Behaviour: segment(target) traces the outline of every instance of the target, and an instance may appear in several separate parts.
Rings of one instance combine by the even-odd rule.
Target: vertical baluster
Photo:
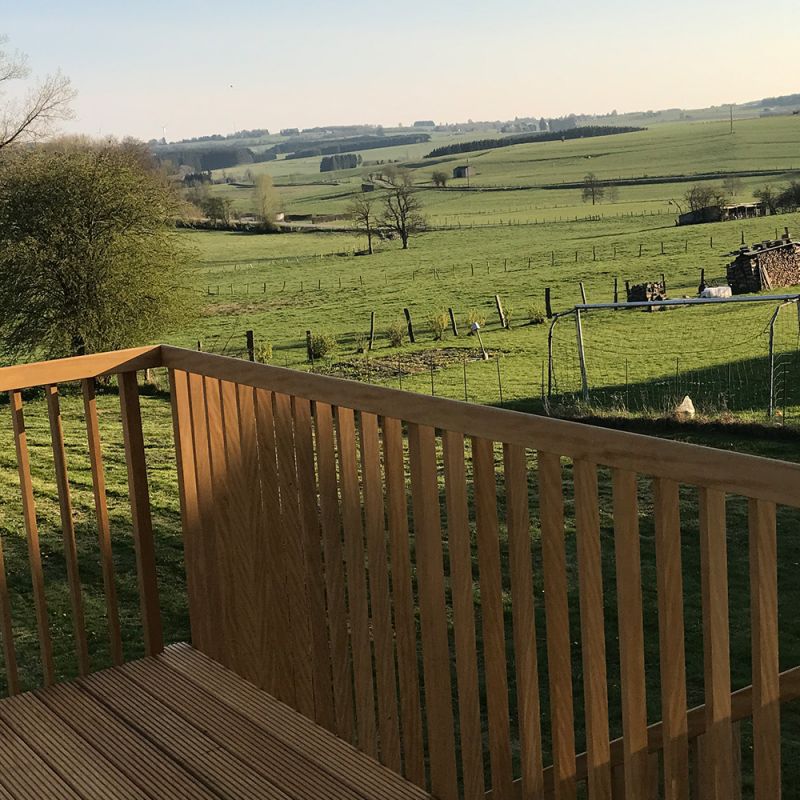
[[[781,796],[780,729],[780,698],[778,644],[776,510],[774,504],[753,498],[749,504],[752,663],[755,800],[773,800]]]
[[[560,457],[554,454],[538,452],[538,467],[545,604],[546,635],[553,749],[554,793],[556,800],[573,800],[576,796],[576,773],[570,635],[564,531],[563,489]]]
[[[627,470],[615,469],[613,473],[613,499],[619,626],[622,716],[624,744],[625,800],[639,800],[647,795],[647,726],[641,579],[641,571],[636,474]]]
[[[315,717],[317,723],[330,730],[335,730],[334,719],[330,653],[325,615],[326,611],[324,572],[322,558],[322,548],[315,465],[310,401],[295,397],[292,404],[294,419],[298,482],[303,533],[303,549],[312,642],[312,671]]]
[[[609,800],[611,796],[610,752],[603,597],[597,469],[594,464],[577,460],[574,464],[574,473],[581,623],[586,726],[588,787],[590,800]]]
[[[450,561],[455,643],[460,733],[460,746],[465,800],[481,800],[485,794],[483,760],[483,750],[474,604],[474,587],[467,494],[463,434],[445,431],[443,435],[445,488],[446,492],[448,548]]]
[[[700,488],[699,496],[704,657],[705,713],[705,741],[708,757],[708,768],[704,773],[705,794],[709,800],[728,800],[732,792],[732,766],[730,659],[725,495],[721,491]]]
[[[511,797],[511,780],[512,776],[508,687],[505,645],[499,541],[499,529],[497,513],[497,484],[495,475],[493,442],[484,439],[472,438],[472,448],[481,607],[489,741],[493,795],[504,800]]]
[[[339,408],[337,412],[337,422],[343,519],[351,636],[353,656],[356,714],[359,748],[377,759],[378,752],[371,642],[369,629],[367,581],[357,459],[354,414],[351,409]]]
[[[260,604],[264,610],[260,641],[265,685],[272,694],[288,704],[294,703],[294,682],[291,632],[287,623],[290,618],[290,600],[287,592],[285,530],[280,499],[277,460],[277,451],[272,392],[258,388],[255,395],[256,421],[261,491],[261,544],[264,562],[265,578],[261,583]]]
[[[658,600],[661,687],[661,704],[663,727],[663,746],[664,800],[683,800],[688,796],[689,786],[684,626],[679,489],[675,482],[658,478],[654,483],[654,505]]]
[[[425,695],[432,793],[442,800],[455,800],[458,796],[449,647],[447,628],[444,581],[444,572],[434,428],[411,423],[409,427],[409,445],[417,570],[419,593]]]
[[[391,562],[400,700],[404,776],[421,788],[426,788],[424,749],[417,652],[417,636],[410,555],[410,541],[408,521],[408,500],[406,486],[402,426],[400,420],[383,417],[383,435],[386,484],[386,497],[390,542]]]
[[[21,392],[12,391],[10,395],[13,427],[24,518],[36,616],[44,685],[48,686],[54,683],[54,668],[45,594],[38,529],[30,469],[30,465]]]
[[[192,426],[189,390],[189,377],[186,372],[169,369],[170,391],[182,526],[192,644],[203,651],[207,646],[203,629],[203,596],[204,592],[201,553],[202,541],[202,531],[199,512],[194,448],[192,440]],[[93,386],[84,381],[84,397],[87,408],[87,428],[91,430],[89,435],[90,451],[96,450],[100,456],[98,432],[90,421],[89,405],[93,405]],[[110,556],[110,540],[105,542],[103,518],[107,524],[107,513],[103,496],[103,508],[106,514],[98,513],[101,540],[100,544],[104,567],[104,581],[106,556]],[[97,507],[98,482],[95,477]],[[95,474],[95,459],[93,455],[93,477]]]
[[[328,624],[330,637],[334,706],[338,736],[355,745],[353,682],[349,647],[341,523],[337,482],[336,457],[334,444],[333,415],[331,405],[317,402],[315,408],[319,494],[325,568],[326,591],[328,603]]]
[[[381,761],[397,773],[401,769],[394,647],[393,643],[394,635],[389,594],[389,580],[385,537],[386,532],[383,497],[383,481],[380,460],[378,421],[375,415],[361,412],[360,419],[361,465],[364,499],[365,530],[369,568],[369,587],[371,611],[371,622],[375,651],[375,669]]]
[[[97,522],[99,547],[103,579],[111,657],[114,664],[119,665],[123,662],[122,641],[115,581],[109,520],[106,495],[106,488],[96,400],[94,379],[85,379],[82,383],[83,402],[92,480],[95,514]]]
[[[276,393],[273,397],[278,458],[278,480],[280,491],[286,560],[286,589],[289,600],[289,616],[291,631],[295,697],[295,708],[308,718],[313,718],[313,680],[311,668],[312,648],[308,596],[305,584],[302,523],[300,518],[293,424],[290,396]]]
[[[544,790],[540,717],[540,697],[534,609],[534,598],[526,452],[523,447],[505,444],[504,449],[504,464],[512,603],[514,647],[514,666],[516,674],[520,743],[522,797],[528,800],[542,796]]]
[[[83,676],[89,673],[89,661],[81,585],[79,571],[73,514],[58,392],[57,386],[49,385],[45,387],[46,395],[56,482],[59,504],[66,569],[79,674]]]
[[[222,606],[216,543],[217,535],[217,517],[212,470],[210,424],[206,391],[206,380],[198,375],[189,373],[188,378],[194,472],[194,481],[198,502],[198,534],[195,552],[190,545],[186,558],[197,558],[198,566],[192,572],[199,583],[196,617],[192,622],[193,645],[221,664],[224,660],[224,625],[222,621]]]
[[[123,433],[128,475],[129,494],[131,507],[144,640],[146,655],[151,656],[163,651],[163,639],[156,571],[154,542],[139,397],[136,372],[129,372],[119,375],[119,386]]]

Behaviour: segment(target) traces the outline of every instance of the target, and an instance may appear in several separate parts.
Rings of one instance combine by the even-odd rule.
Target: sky
[[[238,130],[360,123],[395,125],[428,118],[440,123],[649,109],[702,107],[800,91],[800,53],[797,49],[797,0],[603,0],[426,0],[340,0],[258,1],[118,0],[0,0],[0,34],[9,37],[8,47],[27,53],[32,71],[41,76],[59,69],[70,77],[78,93],[74,119],[62,126],[66,132],[107,135],[176,139]]]

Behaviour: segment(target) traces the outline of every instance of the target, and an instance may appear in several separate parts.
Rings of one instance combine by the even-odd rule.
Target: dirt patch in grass
[[[399,349],[389,355],[373,357],[368,354],[357,355],[347,358],[332,359],[323,363],[316,364],[313,371],[319,373],[360,380],[381,380],[395,378],[399,376],[406,377],[430,372],[431,368],[438,370],[466,362],[483,361],[480,351],[464,348],[446,347],[423,351],[405,352]]]

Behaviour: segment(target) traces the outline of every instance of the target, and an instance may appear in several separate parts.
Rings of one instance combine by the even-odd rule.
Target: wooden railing
[[[193,645],[444,800],[518,797],[731,798],[741,788],[739,720],[752,720],[752,779],[757,799],[781,796],[781,704],[800,697],[800,668],[779,672],[778,539],[799,532],[800,466],[372,386],[164,347],[0,370],[0,391],[11,391],[21,481],[35,594],[43,597],[19,389],[84,379],[89,440],[93,440],[91,379],[102,372],[118,374],[146,651],[159,652],[162,641],[135,369],[166,367],[169,372]],[[750,608],[750,646],[733,658],[731,631],[747,625],[728,611],[745,591]],[[105,578],[111,564],[102,511],[102,468],[95,456],[92,465]],[[702,654],[689,647],[685,619],[695,608],[702,617]],[[69,578],[78,657],[86,670],[78,593]],[[51,679],[43,603],[36,603],[45,680]],[[698,678],[687,679],[689,663],[700,663],[702,705],[688,709]],[[2,629],[9,686],[14,690],[11,626]],[[752,664],[743,688],[732,693],[732,668],[740,675],[742,658]],[[110,638],[118,637],[113,591],[106,593]],[[70,558],[69,500],[61,492],[67,562]],[[47,391],[52,420],[58,418],[55,391]],[[0,607],[7,618],[8,596],[0,584]]]

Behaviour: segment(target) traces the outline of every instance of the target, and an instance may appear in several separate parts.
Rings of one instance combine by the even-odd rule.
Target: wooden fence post
[[[583,282],[579,282],[579,286],[583,305],[587,304],[587,300],[586,295],[584,284]]]
[[[619,302],[618,295],[618,279],[615,275],[614,282],[614,289],[613,300],[614,304]]]
[[[408,308],[404,308],[404,314],[406,319],[409,339],[412,344],[415,343],[415,337],[410,312]]]
[[[448,310],[450,319],[452,331],[454,336],[458,338],[458,330],[456,321],[454,313],[451,306]]]
[[[551,297],[551,290],[548,286],[545,290],[545,303],[546,315],[548,319],[552,318]]]
[[[502,328],[507,328],[507,321],[503,309],[501,301],[499,294],[496,294],[495,297],[496,306]]]
[[[246,330],[246,344],[248,355],[248,360],[254,363],[255,359],[255,353],[254,334],[254,330]]]
[[[311,330],[307,330],[306,333],[307,360],[313,363],[312,340],[312,335]]]
[[[370,331],[369,336],[368,351],[373,350],[375,331],[375,311],[372,311],[370,315]]]

